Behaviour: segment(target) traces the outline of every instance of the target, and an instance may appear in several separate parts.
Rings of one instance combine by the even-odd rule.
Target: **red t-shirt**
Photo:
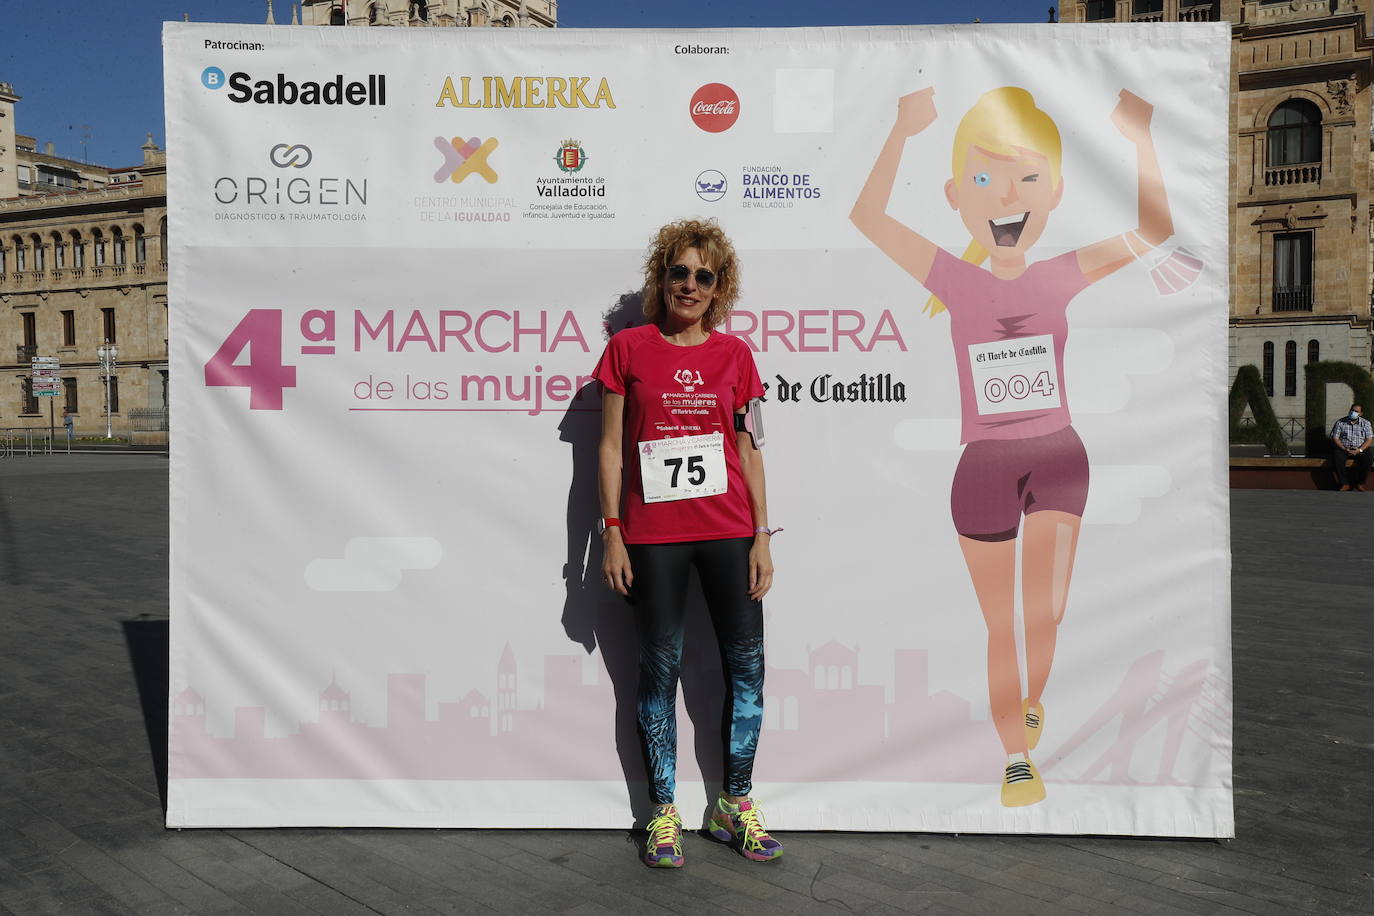
[[[625,329],[613,336],[592,374],[605,388],[626,398],[622,467],[622,534],[626,543],[663,543],[753,536],[754,523],[747,489],[740,466],[733,414],[751,400],[765,394],[751,352],[742,340],[717,331],[701,344],[685,348],[665,341],[654,324]],[[704,435],[722,433],[727,485],[724,494],[646,504],[641,479],[640,451],[643,443],[675,437]]]

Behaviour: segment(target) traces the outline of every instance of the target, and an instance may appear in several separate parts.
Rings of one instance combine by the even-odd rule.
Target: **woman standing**
[[[900,98],[896,120],[850,216],[855,225],[887,255],[933,294],[927,308],[932,317],[948,310],[961,399],[963,451],[952,482],[951,508],[960,546],[988,632],[987,658],[990,707],[1006,756],[1000,801],[1009,808],[1036,803],[1046,797],[1043,782],[1029,755],[1046,727],[1042,696],[1050,674],[1058,628],[1065,611],[1089,480],[1088,456],[1071,423],[1064,377],[1064,352],[1068,334],[1067,306],[1080,291],[1154,249],[1173,234],[1172,217],[1150,130],[1153,106],[1123,88],[1111,120],[1136,151],[1137,228],[1033,264],[1026,258],[1063,196],[1061,134],[1024,88],[1004,87],[985,93],[962,118],[955,133],[946,197],[972,238],[961,260],[886,213],[905,143],[937,119],[931,88]],[[1021,547],[1026,686],[1024,695],[1014,629],[1018,539]]]
[[[765,832],[750,794],[754,755],[763,712],[763,599],[773,578],[762,456],[746,422],[752,403],[765,394],[750,352],[743,341],[717,331],[738,297],[738,264],[732,244],[715,223],[683,220],[659,229],[645,264],[644,311],[649,323],[621,331],[611,339],[593,374],[603,385],[603,419],[599,453],[599,476],[604,548],[603,579],[633,607],[640,644],[638,718],[654,808],[643,860],[654,868],[682,866],[682,821],[675,806],[676,704],[689,573],[696,568],[719,644],[726,683],[725,784],[708,825],[713,837],[734,844],[745,857],[763,862],[779,857],[783,847]]]

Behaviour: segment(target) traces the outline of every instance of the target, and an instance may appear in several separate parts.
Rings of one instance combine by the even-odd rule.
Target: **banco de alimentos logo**
[[[439,184],[446,180],[458,184],[474,173],[479,175],[489,183],[495,184],[499,177],[488,161],[491,154],[500,144],[496,138],[479,139],[455,137],[447,139],[441,136],[434,138],[433,144],[443,158],[443,162],[434,175],[434,181]]]

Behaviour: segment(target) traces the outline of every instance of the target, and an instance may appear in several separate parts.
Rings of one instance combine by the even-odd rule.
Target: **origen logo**
[[[699,371],[695,371],[688,369],[680,369],[673,377],[679,384],[683,386],[685,392],[690,393],[694,392],[696,386],[704,384],[703,379]]]
[[[440,183],[447,179],[456,184],[460,183],[473,173],[479,174],[489,183],[497,183],[498,175],[487,162],[487,157],[500,145],[496,138],[481,140],[474,138],[463,140],[460,136],[449,139],[435,137],[433,143],[445,160],[434,175],[434,182]]]
[[[732,88],[722,83],[712,83],[700,87],[693,95],[690,105],[690,112],[693,122],[702,130],[713,133],[723,132],[733,126],[737,120],[740,112],[740,105],[738,96]]]
[[[302,144],[289,145],[284,143],[280,143],[271,148],[270,155],[270,160],[273,165],[279,168],[304,168],[310,165],[313,160],[313,154],[309,147]]]

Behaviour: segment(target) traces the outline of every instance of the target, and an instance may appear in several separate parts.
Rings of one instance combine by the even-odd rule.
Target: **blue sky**
[[[140,148],[150,131],[159,145],[163,143],[160,31],[163,20],[180,20],[185,12],[193,21],[263,23],[266,0],[138,0],[123,4],[83,2],[65,7],[60,15],[52,3],[13,1],[0,12],[0,81],[12,83],[21,98],[16,117],[18,132],[55,145],[57,154],[118,167],[140,162]],[[976,16],[986,22],[1044,22],[1049,0],[693,0],[688,3],[666,3],[661,0],[560,0],[561,28],[702,28],[971,22]],[[288,0],[275,0],[278,22],[290,22]]]

